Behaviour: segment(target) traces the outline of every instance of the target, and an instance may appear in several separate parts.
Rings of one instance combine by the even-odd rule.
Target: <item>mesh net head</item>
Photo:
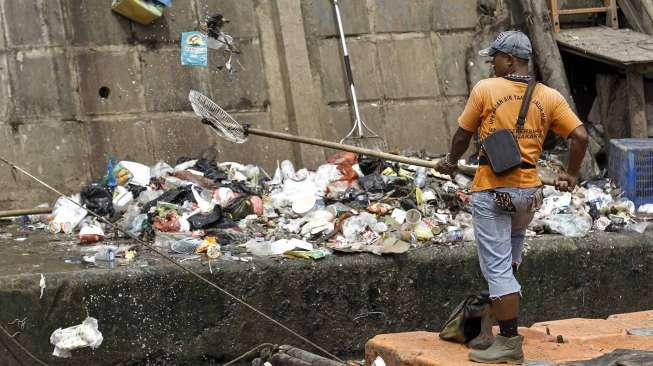
[[[189,94],[189,100],[194,111],[198,116],[202,117],[203,121],[209,125],[216,134],[222,138],[235,143],[244,143],[247,139],[246,132],[243,126],[236,121],[226,112],[219,106],[210,99],[197,91],[191,90]]]

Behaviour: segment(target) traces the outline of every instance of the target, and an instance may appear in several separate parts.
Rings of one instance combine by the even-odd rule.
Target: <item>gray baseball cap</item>
[[[479,51],[479,55],[493,57],[498,51],[517,57],[528,60],[531,58],[532,52],[532,47],[529,38],[523,33],[519,31],[504,31],[506,32],[501,32],[491,46],[483,50]]]

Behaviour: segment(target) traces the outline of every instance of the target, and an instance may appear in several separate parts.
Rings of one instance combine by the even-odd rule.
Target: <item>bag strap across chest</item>
[[[521,108],[517,120],[517,130],[523,129],[526,119],[533,93],[534,90],[537,83],[535,77],[532,77],[529,82],[522,100]]]

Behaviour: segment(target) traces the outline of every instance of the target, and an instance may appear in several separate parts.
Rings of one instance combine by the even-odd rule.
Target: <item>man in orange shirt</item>
[[[472,213],[481,270],[487,281],[492,302],[492,311],[499,324],[500,333],[488,349],[471,351],[469,356],[471,360],[484,363],[508,363],[519,364],[523,362],[522,338],[517,331],[521,287],[514,276],[521,262],[525,231],[542,200],[541,185],[535,166],[541,154],[543,142],[549,130],[570,141],[569,159],[566,173],[561,173],[556,180],[556,188],[565,191],[574,189],[587,144],[587,133],[581,122],[560,93],[542,84],[536,84],[523,128],[516,130],[516,123],[524,94],[531,77],[528,72],[528,65],[532,52],[530,40],[523,32],[509,31],[501,33],[490,47],[479,52],[483,56],[491,56],[496,77],[482,80],[472,89],[465,109],[458,120],[459,126],[453,138],[450,153],[438,163],[438,172],[452,174],[457,166],[456,162],[468,148],[471,137],[478,132],[481,142],[498,129],[510,129],[517,140],[522,160],[521,165],[506,173],[499,175],[494,173],[487,158],[481,150],[479,167],[472,183]]]

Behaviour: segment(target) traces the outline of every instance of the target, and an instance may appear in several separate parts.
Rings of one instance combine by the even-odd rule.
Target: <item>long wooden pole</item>
[[[290,134],[253,128],[249,128],[245,131],[249,134],[272,138],[295,142],[308,144],[345,151],[376,157],[387,160],[395,161],[412,165],[421,166],[429,168],[435,168],[437,164],[437,161],[432,161],[386,153],[380,151],[349,145],[313,138],[298,136]]]
[[[33,209],[22,209],[14,210],[0,211],[0,218],[13,217],[26,215],[41,214],[48,214],[52,212],[52,208],[35,208]]]

